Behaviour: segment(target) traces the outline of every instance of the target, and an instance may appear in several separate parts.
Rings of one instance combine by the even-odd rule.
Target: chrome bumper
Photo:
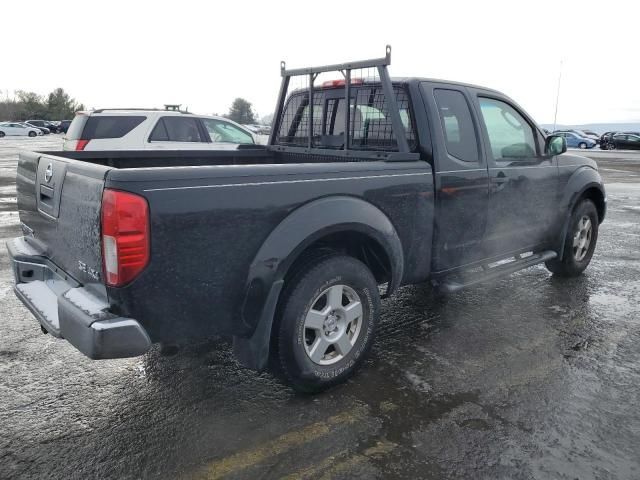
[[[137,356],[146,352],[151,346],[150,338],[143,327],[136,320],[117,316],[108,311],[109,304],[104,300],[77,283],[45,257],[41,255],[21,237],[6,242],[13,269],[15,282],[14,290],[17,296],[32,313],[47,332],[57,337],[65,339],[88,357],[94,359],[121,358]]]

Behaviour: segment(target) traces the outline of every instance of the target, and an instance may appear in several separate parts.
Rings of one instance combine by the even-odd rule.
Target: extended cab
[[[606,207],[604,185],[593,160],[567,154],[563,137],[546,136],[522,108],[500,92],[464,84],[418,78],[390,79],[387,72],[390,55],[380,59],[299,70],[282,70],[282,85],[269,146],[242,146],[232,151],[118,151],[21,153],[17,171],[18,204],[24,235],[7,243],[15,275],[15,292],[47,332],[66,339],[92,359],[142,355],[154,343],[176,343],[212,334],[233,336],[235,354],[243,364],[261,370],[273,353],[295,387],[305,390],[319,390],[347,378],[361,362],[372,343],[380,308],[380,292],[388,296],[402,285],[427,281],[447,292],[544,262],[555,275],[578,276],[590,262]],[[346,78],[321,82],[316,77],[340,70]],[[290,93],[290,79],[302,79],[308,83]],[[374,70],[375,78],[358,77],[359,69]]]

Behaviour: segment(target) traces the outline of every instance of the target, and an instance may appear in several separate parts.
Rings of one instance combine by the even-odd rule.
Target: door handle
[[[494,183],[501,184],[505,183],[508,181],[508,177],[506,177],[505,173],[501,171],[500,171],[494,179]]]
[[[492,188],[491,189],[493,193],[501,191],[505,186],[505,185],[509,180],[509,179],[505,174],[504,172],[500,171],[497,175],[491,178],[491,184]]]

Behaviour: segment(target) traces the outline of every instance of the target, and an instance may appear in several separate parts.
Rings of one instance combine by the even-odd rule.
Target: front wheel
[[[579,148],[582,149],[586,149],[587,147],[586,143],[582,142],[579,144]]]
[[[610,150],[614,150],[616,148],[614,143],[608,143],[607,145],[607,149]]]
[[[38,135],[35,132],[31,131],[28,134],[29,137],[35,137]]]
[[[308,263],[289,280],[279,304],[279,324],[276,332],[280,366],[296,390],[308,392],[321,391],[345,380],[353,374],[370,349],[379,315],[380,299],[376,281],[369,269],[360,261],[352,257],[340,255],[332,255]]]
[[[3,138],[5,135],[5,133],[1,131],[0,132],[0,138]]]
[[[565,240],[562,260],[554,259],[545,263],[546,267],[554,274],[568,277],[580,275],[588,266],[592,257],[596,245],[598,234],[598,214],[595,206],[591,200],[584,199],[580,202],[573,211],[570,221]]]

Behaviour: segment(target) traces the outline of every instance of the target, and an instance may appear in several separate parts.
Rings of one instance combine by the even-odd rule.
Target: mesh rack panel
[[[415,157],[411,152],[416,148],[416,138],[408,92],[402,84],[392,84],[386,69],[390,61],[390,48],[387,46],[387,58],[322,67],[286,71],[282,64],[283,79],[274,129],[269,143],[279,151],[307,149],[316,149],[318,154],[332,152],[339,156],[350,156],[355,155],[380,157],[380,153],[402,153],[404,158]]]

